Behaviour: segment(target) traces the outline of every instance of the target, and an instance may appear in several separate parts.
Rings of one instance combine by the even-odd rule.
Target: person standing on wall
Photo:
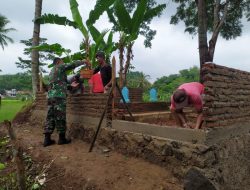
[[[95,67],[93,74],[95,74],[99,72],[100,72],[103,85],[104,89],[104,93],[108,91],[112,84],[112,69],[110,65],[106,63],[105,59],[105,55],[104,52],[100,51],[98,53],[97,51],[96,58],[97,60],[99,65],[96,69]]]
[[[59,145],[66,144],[70,143],[72,141],[70,139],[66,139],[65,135],[66,129],[66,108],[67,86],[67,78],[66,71],[74,69],[74,68],[84,64],[88,65],[90,64],[86,61],[77,61],[71,64],[64,64],[62,59],[58,58],[55,58],[52,65],[53,67],[49,75],[48,94],[47,93],[48,103],[48,109],[45,127],[44,130],[44,144],[43,142],[44,147],[54,144],[55,144],[55,141],[51,139],[51,135],[56,127],[57,131],[59,134],[59,138],[58,143]],[[71,87],[74,87],[74,83],[73,86]]]
[[[189,83],[185,83],[178,87],[178,88],[173,94],[171,97],[171,104],[170,109],[171,111],[174,115],[177,121],[182,127],[187,128],[192,128],[194,127],[189,126],[187,122],[187,119],[183,110],[184,107],[191,106],[195,108],[198,114],[196,124],[194,128],[199,129],[201,126],[203,120],[202,107],[203,109],[202,96],[204,93],[204,85],[200,83],[196,82],[191,82]]]

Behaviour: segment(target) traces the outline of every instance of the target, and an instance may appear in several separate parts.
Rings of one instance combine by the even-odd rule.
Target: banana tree
[[[48,14],[43,15],[38,19],[35,21],[44,24],[54,24],[74,27],[74,28],[79,30],[82,33],[83,37],[83,41],[80,46],[80,50],[84,50],[86,58],[94,63],[95,59],[95,52],[99,49],[103,48],[101,49],[108,51],[115,50],[113,41],[112,43],[113,35],[114,34],[109,34],[109,37],[106,43],[104,40],[104,37],[107,33],[108,31],[99,32],[94,26],[94,24],[105,11],[113,4],[115,0],[97,0],[94,9],[90,11],[89,16],[89,17],[84,24],[83,20],[81,16],[78,8],[78,4],[76,0],[69,0],[70,8],[72,15],[73,21],[69,20],[67,17],[58,15]],[[94,40],[95,43],[91,43],[91,36],[93,40]]]
[[[74,61],[75,60],[79,60],[84,59],[82,58],[86,56],[85,55],[83,51],[77,52],[73,54],[72,54],[70,49],[63,48],[60,44],[57,43],[53,44],[49,44],[45,43],[38,46],[34,46],[29,49],[32,50],[36,50],[42,52],[50,52],[54,54],[59,57],[64,56],[62,59],[64,63],[70,63]],[[71,70],[67,72],[67,74],[71,74],[73,71]],[[48,64],[48,66],[49,68],[53,66],[53,64]]]
[[[148,0],[140,0],[131,18],[129,11],[126,8],[122,0],[116,0],[113,7],[107,10],[107,13],[111,22],[114,24],[115,28],[120,34],[120,39],[118,43],[119,54],[120,62],[120,70],[119,74],[120,86],[123,86],[126,79],[127,72],[131,66],[131,61],[133,58],[133,53],[132,49],[135,41],[138,37],[140,33],[140,28],[144,22],[150,20],[159,15],[165,8],[167,4],[160,4],[153,8],[150,8],[147,6]],[[126,61],[124,65],[124,53],[126,49]]]

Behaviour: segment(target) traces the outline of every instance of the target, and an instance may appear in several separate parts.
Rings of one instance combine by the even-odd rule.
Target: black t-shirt
[[[110,81],[112,77],[112,69],[110,65],[104,65],[103,67],[99,66],[98,67],[94,69],[94,74],[98,73],[100,70],[103,86],[105,87]]]

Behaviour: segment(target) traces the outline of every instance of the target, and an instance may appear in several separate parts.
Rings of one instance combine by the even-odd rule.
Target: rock
[[[172,156],[173,154],[173,150],[171,146],[167,145],[165,145],[163,149],[161,154],[164,156]]]
[[[199,170],[195,168],[191,168],[187,173],[184,179],[184,190],[218,190],[211,182],[207,177],[202,174]]]
[[[151,142],[152,141],[152,137],[148,135],[143,135],[143,139],[148,142]]]
[[[176,141],[172,141],[171,143],[173,147],[174,148],[179,149],[181,147],[181,143]]]
[[[103,153],[107,153],[111,151],[109,148],[103,148],[102,151]]]

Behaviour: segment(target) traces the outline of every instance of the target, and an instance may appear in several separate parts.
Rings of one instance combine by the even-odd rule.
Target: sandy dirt
[[[88,153],[89,145],[80,140],[74,139],[70,145],[53,145],[45,148],[42,146],[43,136],[41,126],[31,126],[27,123],[23,123],[15,128],[16,135],[27,152],[31,155],[33,160],[42,166],[49,163],[54,160],[47,173],[46,181],[44,189],[52,190],[67,189],[89,189],[129,190],[179,190],[183,188],[181,183],[178,179],[174,178],[170,172],[163,168],[138,158],[129,157],[117,153],[113,151],[109,152],[105,147],[95,146],[92,153]],[[51,137],[56,140],[58,137],[56,133]]]

